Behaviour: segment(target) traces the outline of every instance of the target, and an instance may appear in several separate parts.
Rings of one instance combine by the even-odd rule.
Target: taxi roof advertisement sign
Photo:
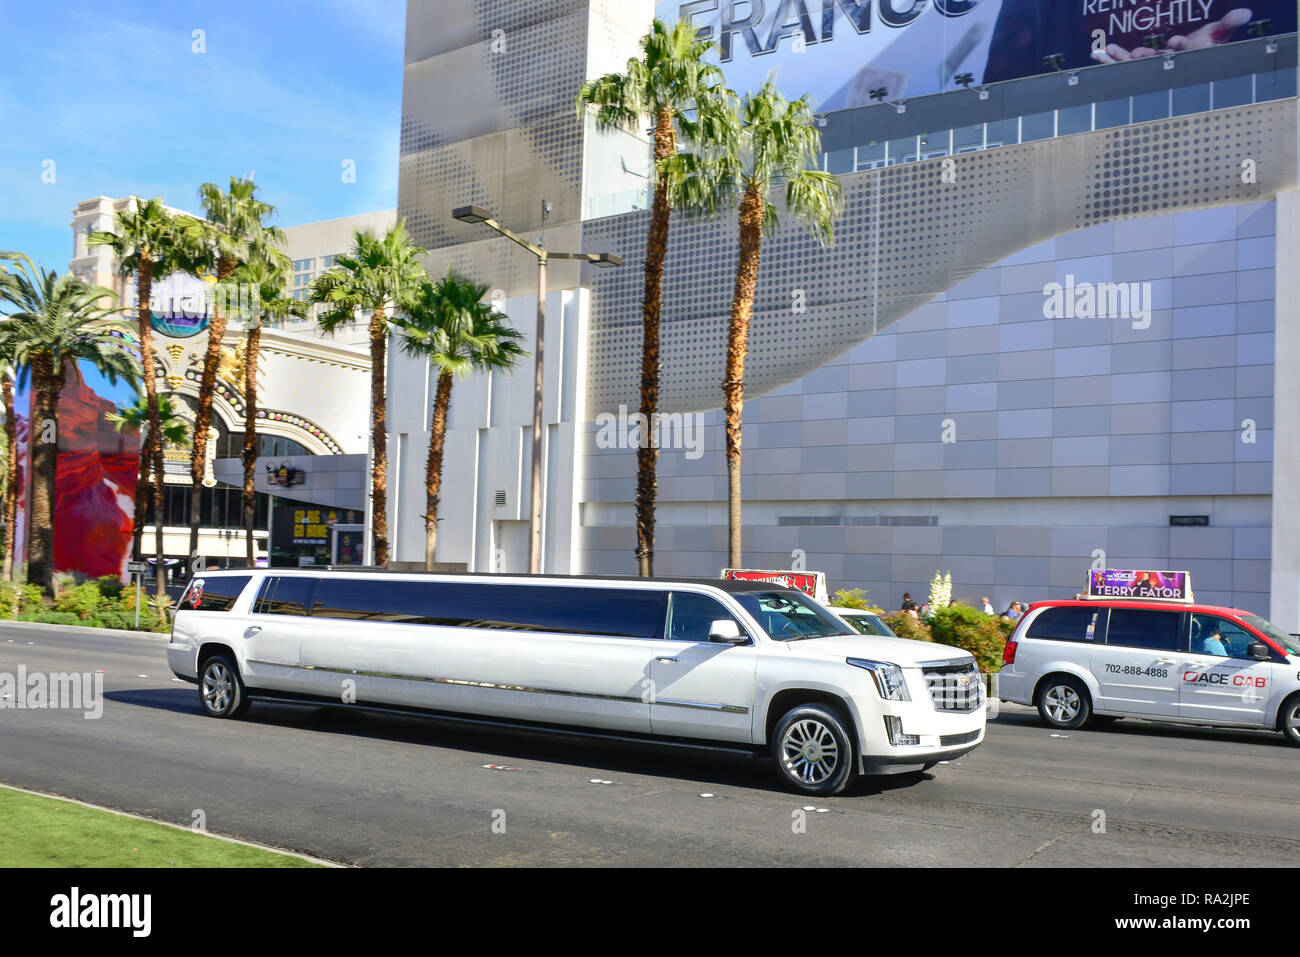
[[[1119,598],[1167,601],[1191,601],[1190,574],[1184,571],[1145,571],[1108,569],[1090,571],[1088,583],[1088,598]]]
[[[824,603],[828,601],[828,596],[825,575],[821,572],[810,572],[790,570],[758,570],[724,569],[721,577],[725,580],[737,580],[767,582],[784,587],[794,588],[802,591],[817,601]]]

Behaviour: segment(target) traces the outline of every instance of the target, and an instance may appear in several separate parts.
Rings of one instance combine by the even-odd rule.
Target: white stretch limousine
[[[211,717],[239,717],[253,700],[287,701],[435,714],[470,720],[769,752],[788,785],[808,795],[841,792],[857,775],[921,769],[968,753],[984,739],[986,695],[973,657],[960,649],[909,640],[861,635],[803,593],[758,582],[278,570],[206,573],[195,578],[177,606],[167,655],[173,673],[198,685],[201,708]]]

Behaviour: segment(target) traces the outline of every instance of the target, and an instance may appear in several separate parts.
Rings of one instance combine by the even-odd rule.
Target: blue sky
[[[405,0],[315,0],[307,2],[229,0],[219,3],[59,0],[6,6],[4,55],[0,68],[0,249],[19,249],[50,268],[66,270],[72,247],[70,224],[75,202],[96,196],[161,195],[169,205],[196,210],[198,184],[254,172],[262,198],[279,208],[276,224],[283,226],[395,207],[396,201]],[[356,161],[356,183],[342,182],[343,161]],[[206,53],[193,52],[195,30],[202,30]],[[55,182],[42,182],[51,159]]]

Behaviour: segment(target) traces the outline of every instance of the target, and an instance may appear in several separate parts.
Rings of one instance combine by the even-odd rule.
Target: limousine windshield
[[[856,632],[839,618],[808,599],[801,593],[793,591],[776,592],[739,592],[733,596],[773,639],[782,641],[842,635],[855,636]]]

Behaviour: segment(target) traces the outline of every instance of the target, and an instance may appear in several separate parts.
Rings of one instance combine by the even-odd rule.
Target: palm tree
[[[231,177],[228,193],[213,183],[203,183],[198,193],[207,218],[203,221],[184,216],[180,224],[187,239],[203,245],[206,253],[194,262],[196,273],[202,269],[212,270],[218,291],[225,290],[237,267],[256,255],[255,250],[270,243],[283,244],[284,236],[280,228],[265,226],[265,220],[275,214],[275,207],[256,199],[257,187],[251,179]],[[189,555],[191,561],[197,558],[203,482],[206,467],[208,435],[212,417],[212,405],[224,334],[228,318],[218,296],[212,308],[197,406],[191,457],[191,478]]]
[[[191,254],[175,220],[157,197],[143,203],[137,196],[132,207],[116,212],[113,231],[93,231],[87,239],[90,246],[104,245],[113,250],[122,278],[135,277],[137,292],[137,331],[141,351],[146,410],[146,443],[142,449],[138,489],[145,483],[144,476],[149,469],[161,476],[163,468],[163,445],[156,437],[164,434],[158,404],[156,361],[152,338],[151,294],[153,282],[188,266]],[[151,483],[157,569],[164,568],[164,490],[161,482]],[[142,553],[142,530],[146,504],[137,495],[133,555],[138,560]],[[165,594],[165,581],[161,573],[157,579],[158,595]]]
[[[190,445],[190,425],[183,415],[181,405],[169,396],[154,394],[154,411],[159,421],[163,443],[154,443],[151,435],[149,397],[141,397],[133,404],[120,407],[114,412],[106,413],[105,418],[114,425],[118,432],[140,431],[143,439],[142,448],[162,448],[164,443],[184,447]],[[157,479],[162,473],[161,450],[156,460],[150,456],[142,455],[136,490],[133,538],[133,554],[140,555],[142,534],[149,503],[161,501],[163,484]],[[160,513],[155,508],[155,524],[159,529],[163,525]],[[161,553],[156,567],[163,568]],[[152,468],[153,481],[149,480]]]
[[[356,321],[359,311],[370,310],[369,325],[371,367],[372,459],[371,519],[375,565],[386,566],[388,559],[387,495],[386,355],[389,308],[402,308],[428,276],[418,258],[427,251],[413,243],[405,229],[404,220],[400,220],[381,239],[368,232],[355,231],[352,253],[337,257],[335,266],[312,281],[310,288],[311,302],[327,304],[318,321],[322,330],[329,334]]]
[[[4,539],[3,580],[12,580],[15,576],[15,558],[17,523],[17,506],[21,491],[18,484],[18,446],[14,402],[13,379],[14,371],[11,352],[7,343],[0,346],[0,391],[2,395],[6,446],[5,451]],[[0,290],[6,287],[12,287],[12,277],[7,271],[5,262],[26,260],[24,255],[16,252],[0,251]]]
[[[3,576],[5,580],[13,580],[17,519],[17,508],[20,491],[18,480],[18,459],[19,455],[14,404],[13,369],[10,357],[0,358],[0,392],[3,398],[5,453],[4,549]]]
[[[653,130],[653,155],[656,166],[677,152],[677,131],[701,98],[722,83],[721,70],[703,60],[714,44],[697,38],[695,29],[685,20],[670,28],[657,19],[641,42],[643,57],[629,59],[625,73],[608,74],[584,84],[576,97],[580,121],[590,105],[596,108],[595,121],[599,130],[639,131],[648,117]],[[663,177],[656,179],[645,257],[642,312],[643,334],[639,409],[648,424],[656,421],[660,388],[660,322],[663,278],[672,200]],[[653,575],[657,446],[644,440],[639,445],[636,500],[637,526],[637,559],[640,576]]]
[[[477,284],[450,271],[438,282],[423,282],[407,306],[408,318],[400,322],[403,349],[407,354],[427,360],[438,369],[438,380],[433,408],[426,472],[426,570],[434,570],[436,537],[447,420],[454,378],[474,371],[509,370],[528,353],[518,344],[523,335],[506,324],[508,318],[483,301],[489,286]]]
[[[659,171],[681,203],[713,213],[722,207],[739,207],[739,250],[730,317],[727,357],[723,383],[728,481],[729,567],[741,567],[741,456],[745,358],[763,238],[776,231],[781,221],[778,211],[768,198],[769,191],[778,184],[785,184],[785,210],[809,227],[822,244],[833,242],[833,224],[842,207],[842,191],[834,175],[815,169],[821,151],[820,137],[807,96],[788,102],[769,79],[758,92],[746,95],[740,103],[729,90],[704,99],[692,131],[699,149],[664,160]]]
[[[27,263],[0,290],[11,312],[0,323],[0,341],[12,350],[13,361],[21,368],[20,377],[24,382],[30,375],[34,396],[32,472],[31,529],[28,560],[29,580],[38,584],[50,595],[53,591],[54,502],[58,460],[58,402],[69,363],[83,359],[113,383],[123,380],[136,387],[140,366],[121,337],[130,337],[131,328],[110,319],[117,311],[115,293],[103,287],[92,285],[71,274],[61,275]]]
[[[307,304],[286,294],[292,264],[282,251],[267,246],[258,250],[249,262],[236,267],[234,277],[241,283],[246,283],[258,292],[252,316],[246,320],[247,332],[242,384],[245,407],[245,426],[242,452],[243,474],[242,508],[246,535],[246,563],[249,568],[255,567],[255,549],[254,536],[256,496],[255,471],[258,444],[257,427],[257,378],[263,318],[280,319],[290,315],[306,317]]]

